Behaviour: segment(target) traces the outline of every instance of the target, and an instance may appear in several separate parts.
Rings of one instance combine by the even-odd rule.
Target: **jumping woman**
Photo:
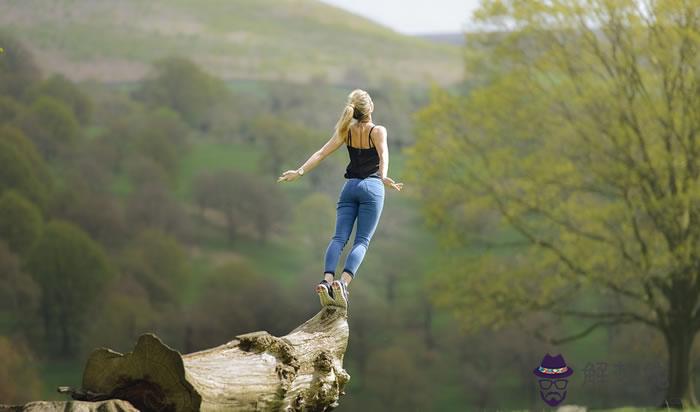
[[[295,180],[315,167],[344,143],[347,147],[350,160],[344,175],[346,180],[341,189],[337,205],[335,232],[325,252],[323,280],[315,287],[322,305],[334,305],[347,307],[348,297],[348,286],[356,275],[377,226],[383,207],[385,191],[385,186],[400,191],[404,183],[397,183],[388,176],[389,156],[386,127],[374,125],[371,116],[374,106],[369,94],[365,90],[356,89],[349,94],[346,105],[335,127],[334,135],[298,169],[286,171],[278,178],[278,182]],[[352,248],[346,259],[340,281],[335,279],[335,271],[343,249],[351,234],[356,219],[357,221],[356,234]]]

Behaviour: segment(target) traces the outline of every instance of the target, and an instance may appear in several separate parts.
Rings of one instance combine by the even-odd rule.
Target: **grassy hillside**
[[[397,78],[396,68],[401,68],[401,77],[408,83],[422,83],[431,79],[444,84],[458,79],[462,70],[459,48],[400,34],[364,18],[315,0],[124,0],[117,2],[106,0],[58,0],[48,3],[41,0],[6,0],[0,3],[0,26],[26,41],[33,50],[45,72],[60,72],[77,81],[91,79],[107,82],[137,81],[147,73],[150,61],[169,54],[187,55],[213,73],[226,79],[280,79],[305,82],[313,78],[325,78],[334,84],[350,77],[377,81],[384,77]]]

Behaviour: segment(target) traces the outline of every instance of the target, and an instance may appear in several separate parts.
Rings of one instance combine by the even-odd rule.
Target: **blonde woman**
[[[374,106],[370,95],[364,90],[356,89],[349,94],[346,105],[335,127],[335,134],[298,169],[286,171],[278,178],[278,182],[292,182],[311,170],[342,145],[346,145],[350,159],[344,176],[346,180],[341,189],[337,205],[335,232],[325,252],[324,265],[324,279],[315,287],[323,306],[329,304],[347,307],[348,297],[348,286],[356,275],[379,221],[384,202],[385,186],[398,191],[402,191],[403,183],[397,183],[388,176],[389,154],[386,128],[373,124],[372,117]],[[346,259],[340,281],[335,279],[335,271],[343,249],[349,238],[356,219],[357,221],[356,234],[352,248]]]

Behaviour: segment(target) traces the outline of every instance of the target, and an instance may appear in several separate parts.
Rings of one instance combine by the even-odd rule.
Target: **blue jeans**
[[[337,212],[335,232],[328,246],[325,254],[324,273],[334,274],[342,251],[350,236],[356,219],[357,227],[353,246],[346,259],[344,270],[354,277],[362,261],[378,223],[383,207],[385,191],[384,185],[381,179],[373,177],[369,177],[364,179],[354,178],[347,179],[341,190],[337,204]]]

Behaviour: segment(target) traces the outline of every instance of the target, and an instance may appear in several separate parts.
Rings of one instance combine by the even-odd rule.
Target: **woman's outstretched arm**
[[[377,131],[372,139],[377,149],[380,158],[379,167],[380,175],[384,184],[389,186],[399,191],[403,188],[403,183],[396,183],[392,178],[388,177],[389,155],[387,140],[387,131],[385,127],[381,126],[376,126]]]
[[[303,165],[299,169],[286,171],[279,177],[277,181],[292,181],[298,178],[302,173],[306,173],[314,168],[324,159],[335,151],[339,147],[343,144],[343,140],[335,133],[320,149],[313,153]]]

